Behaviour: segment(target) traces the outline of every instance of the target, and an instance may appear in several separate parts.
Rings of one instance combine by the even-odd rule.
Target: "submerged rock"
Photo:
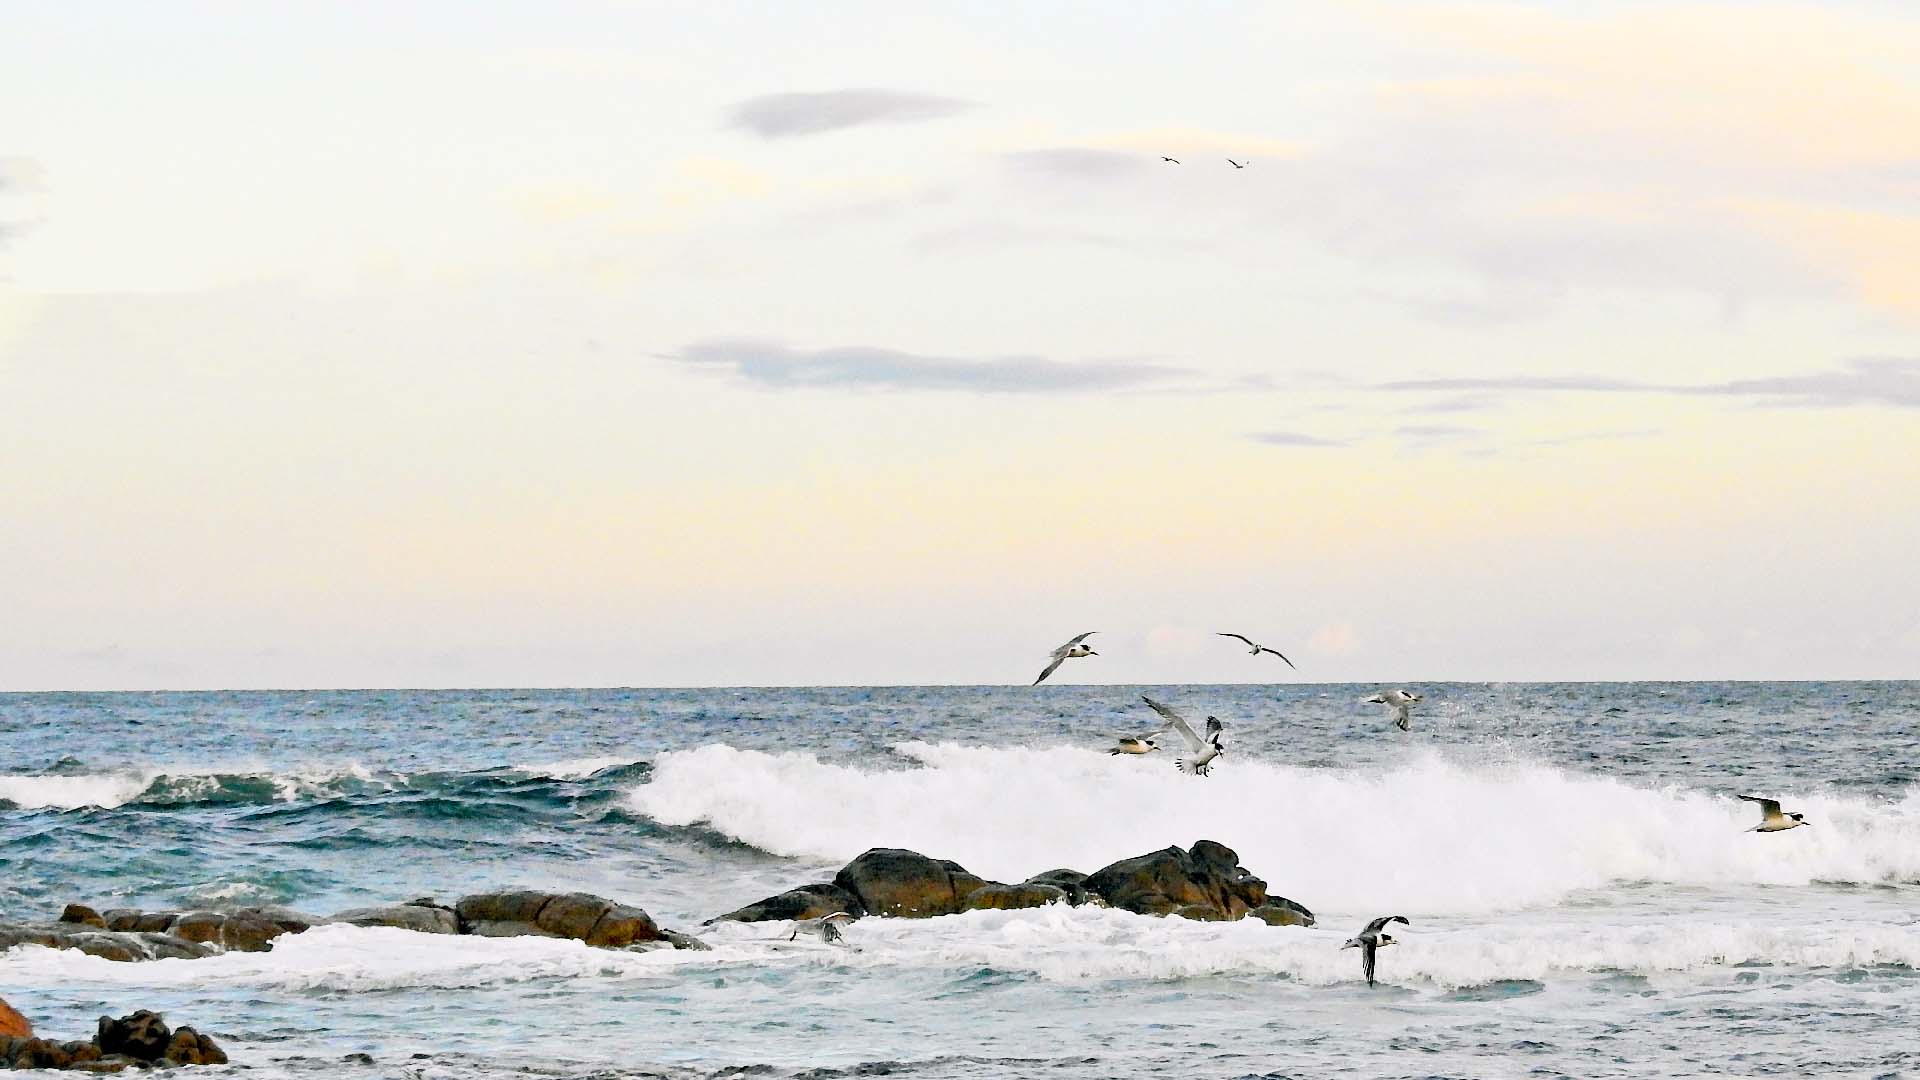
[[[758,922],[814,919],[837,912],[844,912],[857,917],[865,913],[858,897],[834,883],[824,882],[802,886],[762,900],[706,921],[705,926],[719,921]]]
[[[1179,914],[1185,917],[1229,921],[1243,918],[1247,913],[1268,903],[1265,882],[1238,864],[1238,855],[1224,845],[1202,839],[1185,851],[1175,846],[1114,863],[1088,876],[1084,888],[1104,898],[1111,906],[1143,914]]]
[[[939,860],[904,849],[874,848],[848,863],[835,877],[834,884],[855,896],[868,914],[902,917],[925,917],[952,914],[965,910],[966,896],[990,883],[950,860]]]

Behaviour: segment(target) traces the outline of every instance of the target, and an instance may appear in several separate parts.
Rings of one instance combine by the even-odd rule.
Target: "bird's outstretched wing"
[[[1363,929],[1363,934],[1377,933],[1393,922],[1398,922],[1405,925],[1412,925],[1408,919],[1400,915],[1392,915],[1374,919]]]
[[[1069,640],[1067,646],[1077,645],[1083,642],[1088,637],[1097,632],[1086,632],[1078,635]]]
[[[1051,663],[1041,672],[1032,685],[1037,685],[1046,679],[1063,663],[1066,658],[1063,653],[1054,656]]]
[[[1257,647],[1255,643],[1243,635],[1235,633],[1217,632],[1217,636],[1224,636],[1237,639],[1245,643],[1251,647]]]
[[[1220,734],[1223,730],[1223,723],[1214,716],[1208,716],[1205,727],[1206,735],[1210,738],[1215,735]]]
[[[1186,742],[1191,752],[1199,752],[1205,745],[1183,716],[1169,707],[1142,694],[1142,700],[1169,722],[1169,726],[1180,734]]]
[[[1260,652],[1270,653],[1278,657],[1288,664],[1290,668],[1297,670],[1297,666],[1288,658],[1277,650],[1268,647],[1262,646],[1258,648]]]
[[[1371,940],[1364,940],[1361,944],[1363,972],[1365,978],[1369,986],[1373,986],[1375,982],[1377,944]]]
[[[1781,803],[1777,800],[1747,795],[1739,795],[1741,800],[1759,803],[1765,816],[1770,817],[1781,815]]]

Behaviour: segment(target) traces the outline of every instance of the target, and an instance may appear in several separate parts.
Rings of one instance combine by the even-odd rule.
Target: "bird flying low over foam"
[[[1233,638],[1241,641],[1250,647],[1252,655],[1257,656],[1264,652],[1272,654],[1286,662],[1290,668],[1298,670],[1291,660],[1277,650],[1258,644],[1241,634],[1225,632],[1218,632],[1216,636],[1223,636]]]
[[[1138,736],[1116,738],[1116,746],[1108,750],[1109,755],[1138,755],[1151,753],[1160,749],[1157,738],[1170,730],[1170,724]]]
[[[1226,750],[1220,739],[1224,728],[1216,716],[1207,716],[1205,739],[1197,735],[1184,717],[1171,708],[1144,695],[1141,700],[1168,721],[1169,726],[1180,734],[1187,744],[1189,752],[1187,756],[1176,760],[1176,767],[1184,774],[1194,776],[1210,776],[1211,762]]]
[[[1084,640],[1097,632],[1085,632],[1074,637],[1067,643],[1053,650],[1050,655],[1052,660],[1031,685],[1037,685],[1046,679],[1067,659],[1098,655],[1094,650],[1084,644]]]
[[[1812,825],[1804,817],[1802,813],[1783,813],[1781,805],[1777,800],[1748,795],[1740,795],[1741,800],[1759,803],[1762,811],[1762,819],[1760,824],[1746,831],[1765,832],[1773,832],[1784,831],[1804,825]]]
[[[844,942],[839,928],[854,921],[854,916],[845,912],[834,912],[817,918],[793,921],[793,930],[789,940],[793,942],[802,932],[819,937],[824,943]]]
[[[1368,703],[1383,704],[1393,709],[1395,717],[1394,724],[1402,731],[1410,730],[1410,710],[1412,705],[1422,700],[1422,695],[1401,689],[1387,689],[1379,692],[1365,699]]]
[[[1369,986],[1375,985],[1376,955],[1379,948],[1397,943],[1395,939],[1383,931],[1388,925],[1395,922],[1410,926],[1410,921],[1400,914],[1373,919],[1357,936],[1343,943],[1342,949],[1356,946],[1361,949],[1363,974]]]

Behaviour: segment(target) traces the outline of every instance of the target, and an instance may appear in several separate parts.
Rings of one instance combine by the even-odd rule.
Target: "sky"
[[[1108,4],[22,3],[0,37],[0,689],[1027,683],[1056,644],[1091,628],[1099,655],[1066,664],[1058,682],[1920,678],[1920,14],[1904,3],[1182,3],[1121,11]],[[1288,653],[1298,672],[1213,635],[1236,630]]]

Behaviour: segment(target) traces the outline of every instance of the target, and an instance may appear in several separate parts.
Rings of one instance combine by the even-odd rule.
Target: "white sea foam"
[[[1012,881],[1060,865],[1090,871],[1119,858],[1207,837],[1227,844],[1278,893],[1319,910],[1473,913],[1551,904],[1575,892],[1625,881],[1724,886],[1833,882],[1896,883],[1920,881],[1920,792],[1894,802],[1809,792],[1780,792],[1815,825],[1774,836],[1742,832],[1757,821],[1756,808],[1725,795],[1643,787],[1536,763],[1468,765],[1425,754],[1386,772],[1296,768],[1230,754],[1209,779],[1181,777],[1164,758],[1123,758],[1073,748],[1007,749],[912,743],[896,748],[920,768],[871,769],[821,762],[811,755],[738,750],[722,745],[660,755],[650,780],[629,796],[636,809],[667,825],[703,824],[769,852],[824,861],[844,860],[871,846],[900,846],[959,862],[986,877]]]
[[[142,799],[168,803],[187,803],[216,797],[223,785],[257,783],[267,784],[274,800],[285,801],[330,794],[345,783],[390,788],[404,786],[409,779],[405,774],[377,772],[355,763],[274,770],[255,763],[192,767],[173,766],[74,774],[0,774],[0,802],[22,809],[116,808]]]
[[[629,756],[604,755],[559,761],[513,766],[516,770],[531,776],[562,780],[576,780],[585,779],[605,770],[635,765],[639,759]]]
[[[151,784],[152,774],[128,772],[72,775],[0,775],[0,801],[22,809],[75,809],[85,807],[118,807],[138,797]]]

